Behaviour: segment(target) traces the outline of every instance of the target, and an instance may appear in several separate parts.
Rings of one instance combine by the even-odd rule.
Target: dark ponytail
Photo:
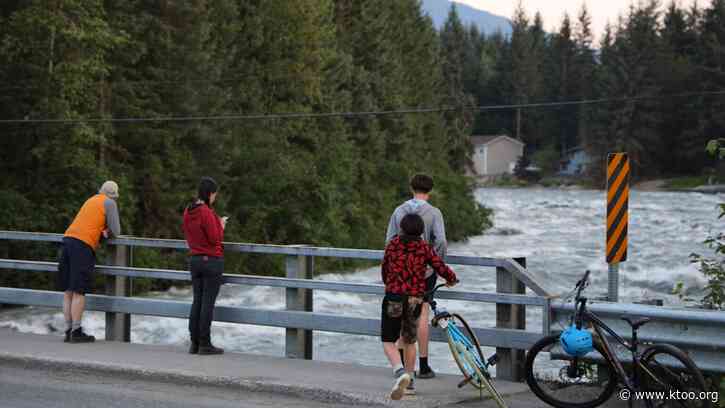
[[[218,191],[218,186],[215,180],[210,177],[202,177],[198,189],[198,198],[204,202],[209,206],[211,206],[210,199],[210,195]]]

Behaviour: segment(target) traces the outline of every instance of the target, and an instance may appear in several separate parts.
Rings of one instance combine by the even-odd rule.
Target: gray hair
[[[110,198],[115,199],[119,197],[118,186],[116,182],[108,180],[104,182],[99,191],[99,194],[103,194]]]

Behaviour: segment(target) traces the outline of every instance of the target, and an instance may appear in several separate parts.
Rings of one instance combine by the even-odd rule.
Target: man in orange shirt
[[[116,200],[118,196],[118,185],[112,181],[106,181],[97,194],[87,200],[81,208],[72,223],[65,232],[63,240],[63,248],[58,267],[58,289],[64,292],[63,310],[67,326],[65,333],[65,342],[74,343],[86,343],[95,341],[95,337],[84,333],[81,325],[82,317],[85,307],[85,294],[93,288],[93,274],[95,266],[95,252],[100,243],[101,237],[107,238],[120,235],[120,222]]]

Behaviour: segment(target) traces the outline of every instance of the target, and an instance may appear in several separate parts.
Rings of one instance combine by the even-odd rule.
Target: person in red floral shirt
[[[419,215],[412,213],[403,217],[400,224],[402,232],[390,241],[386,248],[381,270],[386,293],[382,303],[381,324],[381,337],[385,354],[393,367],[395,382],[390,397],[394,400],[400,399],[407,390],[413,391],[412,375],[415,365],[417,328],[426,287],[426,267],[429,266],[452,287],[457,283],[457,276],[441,259],[432,247],[421,238],[424,228],[424,221]],[[400,337],[405,346],[405,367],[401,362],[401,358],[395,343]]]

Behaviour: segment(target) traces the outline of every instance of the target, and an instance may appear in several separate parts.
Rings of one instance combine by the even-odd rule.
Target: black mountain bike
[[[646,317],[621,317],[632,326],[631,343],[625,340],[587,309],[587,298],[581,296],[582,291],[589,285],[589,270],[585,274],[575,287],[575,312],[571,321],[578,328],[592,329],[594,351],[582,357],[574,357],[567,354],[559,343],[559,333],[545,337],[535,344],[528,352],[525,366],[527,382],[533,392],[547,404],[560,408],[589,408],[598,406],[606,402],[619,386],[619,399],[645,407],[710,407],[703,376],[690,357],[678,348],[667,344],[647,345],[642,353],[638,351],[637,329],[651,320]],[[609,338],[614,340],[630,352],[632,359],[617,357]]]

